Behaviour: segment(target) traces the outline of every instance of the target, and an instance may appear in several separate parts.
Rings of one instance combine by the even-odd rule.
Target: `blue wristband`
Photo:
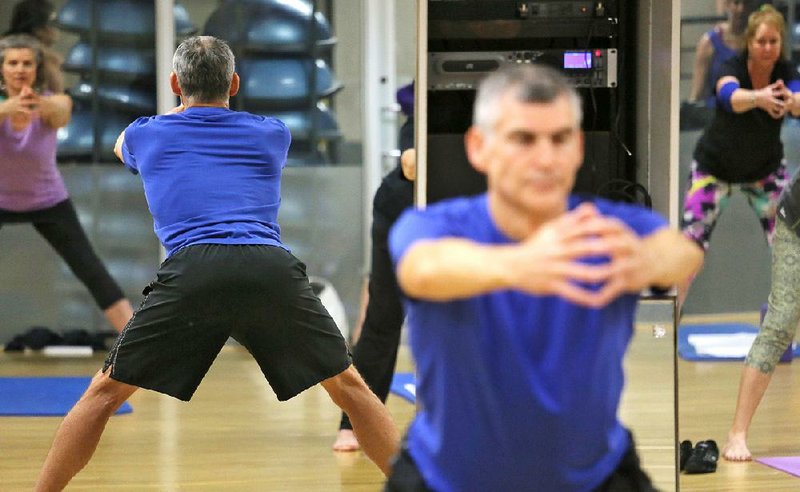
[[[791,79],[787,85],[787,87],[792,93],[796,93],[800,92],[800,79]]]
[[[717,94],[717,100],[719,101],[723,108],[730,112],[734,112],[733,109],[731,99],[734,92],[735,91],[740,88],[740,83],[733,81],[729,81],[723,85],[720,89]]]

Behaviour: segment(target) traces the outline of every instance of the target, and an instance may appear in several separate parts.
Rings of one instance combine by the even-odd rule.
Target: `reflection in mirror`
[[[668,295],[656,297],[644,297],[640,300],[633,337],[625,359],[626,382],[620,409],[620,418],[633,432],[642,463],[657,489],[665,491],[676,490],[678,473],[676,452],[677,432],[676,422],[677,416],[676,336],[677,332],[675,296]]]
[[[675,347],[674,302],[667,300],[666,312],[651,314],[639,321],[626,361],[628,385],[620,417],[631,429],[638,443],[643,466],[663,490],[675,489],[677,473],[675,403]],[[445,116],[460,115],[463,102],[458,100],[459,93],[446,94],[447,84],[432,88],[440,79],[427,79],[428,129],[418,133],[418,139],[423,138],[429,147],[425,154],[428,166],[424,173],[433,177],[434,166],[444,167],[460,157],[455,150],[460,138],[453,138],[446,152],[436,153],[433,148],[442,138],[435,133],[441,130],[431,118],[437,104],[448,111]],[[476,30],[465,33],[454,25],[467,13],[462,12],[457,16],[429,17],[439,30],[426,30],[442,37],[426,39],[431,55],[421,52],[422,62],[419,66],[436,67],[440,65],[430,61],[434,54],[440,60],[440,53],[448,47],[434,43],[452,37],[452,33],[473,34]],[[476,40],[466,46],[449,46],[450,51],[478,51],[477,45],[485,51],[491,51],[486,45],[482,45]],[[450,76],[451,88],[463,91],[469,87],[456,70]],[[451,126],[462,133],[468,123],[469,113],[466,118],[456,116],[458,125]],[[504,46],[524,45],[530,41],[515,38]],[[508,21],[508,32],[513,32],[515,21]],[[553,36],[548,36],[548,43],[554,44]],[[640,311],[645,315],[648,308],[644,306]],[[466,55],[452,55],[453,60]],[[462,154],[463,141],[457,150]],[[662,338],[655,338],[654,333],[658,333]],[[451,8],[445,1],[440,3]],[[428,2],[430,7],[437,2]],[[450,182],[454,181],[450,172]],[[446,30],[447,36],[441,36]]]
[[[58,76],[59,84],[48,84],[47,89],[56,92],[66,91],[72,98],[71,118],[55,135],[57,171],[46,175],[51,184],[63,179],[79,220],[93,248],[125,295],[138,304],[143,286],[149,282],[158,263],[159,251],[139,181],[112,159],[111,149],[120,131],[137,116],[153,114],[155,107],[155,80],[153,76],[154,2],[70,0],[16,0],[0,3],[0,19],[10,24],[0,26],[0,30],[10,32],[24,31],[37,35],[45,48],[45,76]],[[4,341],[35,326],[44,327],[55,333],[70,331],[104,332],[114,326],[121,329],[123,324],[104,319],[94,305],[99,296],[86,291],[76,277],[87,278],[86,269],[74,260],[69,267],[39,235],[26,225],[2,228],[3,254],[0,258],[0,275],[5,281],[0,289],[0,336]],[[177,1],[173,9],[178,33],[187,34],[197,29],[188,19],[186,11]],[[69,246],[89,257],[90,248],[72,239]]]
[[[716,2],[683,1],[681,28],[681,68],[680,195],[681,217],[686,200],[691,166],[699,158],[700,171],[707,172],[711,161],[730,169],[740,165],[724,156],[724,149],[732,149],[731,144],[751,142],[752,146],[733,151],[734,156],[748,155],[747,148],[765,148],[764,139],[748,131],[742,136],[718,137],[716,132],[701,140],[717,109],[714,87],[726,58],[736,57],[743,47],[747,14],[757,9],[762,2],[757,0],[743,1],[725,0],[723,16],[716,13]],[[712,220],[709,206],[718,200],[710,188],[701,186],[705,181],[696,180],[697,186],[689,198],[692,222],[692,236],[701,242],[710,238],[710,244],[702,271],[697,275],[682,306],[683,315],[695,315],[734,312],[757,312],[765,301],[769,286],[769,249],[758,217],[748,202],[748,197],[735,186],[729,201],[722,201],[723,212],[714,227],[708,225]],[[786,150],[788,172],[792,171],[796,165],[792,156],[798,146],[796,132],[791,132],[792,122],[786,122],[781,133]],[[746,288],[740,288],[720,289],[732,271],[749,280]],[[729,180],[746,182],[766,178],[773,168],[740,176],[728,176]],[[778,194],[773,189],[764,199],[773,203]],[[749,122],[754,130],[762,124]],[[772,158],[770,166],[775,167],[779,162]],[[685,296],[688,286],[684,286],[680,294]],[[717,190],[717,198],[725,188]]]
[[[689,215],[699,220],[694,233],[699,242],[704,240],[713,226],[703,222],[727,183],[734,183],[732,194],[712,233],[704,267],[695,280],[682,307],[684,324],[700,324],[714,335],[743,326],[744,340],[737,356],[740,361],[749,353],[746,365],[680,360],[681,440],[717,439],[721,455],[742,461],[751,454],[767,456],[786,445],[778,434],[766,432],[763,426],[785,429],[792,417],[779,409],[786,401],[762,405],[752,422],[753,432],[745,447],[746,432],[774,367],[795,334],[796,318],[770,313],[760,333],[776,327],[786,330],[775,345],[781,348],[764,352],[759,341],[752,342],[763,321],[767,299],[777,302],[770,290],[786,278],[785,252],[790,251],[786,235],[776,241],[772,252],[766,239],[781,188],[797,169],[800,143],[796,119],[782,113],[780,107],[789,96],[780,87],[797,78],[798,44],[797,2],[793,0],[763,1],[681,1],[681,99],[680,158],[681,204],[689,203]],[[755,462],[736,464],[723,461],[721,465],[737,473],[737,484],[742,485],[742,475],[759,483],[758,489],[778,489],[782,477],[770,474],[776,482],[763,482],[767,473]],[[707,476],[701,483],[711,491],[731,488],[723,476]],[[693,166],[712,175],[696,179],[690,190],[689,179]],[[781,364],[773,374],[789,377],[793,367]],[[780,49],[763,51],[767,38],[776,41]],[[702,381],[715,381],[713,393],[702,387]],[[748,14],[752,13],[750,27],[740,30]],[[739,88],[725,84],[738,81]],[[781,34],[781,25],[785,20],[785,34]],[[746,195],[748,187],[757,194]]]

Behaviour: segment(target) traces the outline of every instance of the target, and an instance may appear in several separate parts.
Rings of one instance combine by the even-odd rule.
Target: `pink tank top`
[[[45,125],[37,115],[28,127],[20,131],[13,131],[9,117],[0,123],[0,208],[12,211],[32,211],[48,208],[66,199],[68,195],[63,179],[56,166],[56,130]]]

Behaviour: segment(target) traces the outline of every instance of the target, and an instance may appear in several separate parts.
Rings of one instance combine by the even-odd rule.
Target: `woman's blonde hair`
[[[755,38],[759,25],[766,24],[771,26],[777,30],[780,36],[781,42],[781,50],[784,51],[786,47],[786,25],[783,15],[770,4],[764,4],[749,16],[746,32],[746,47]]]

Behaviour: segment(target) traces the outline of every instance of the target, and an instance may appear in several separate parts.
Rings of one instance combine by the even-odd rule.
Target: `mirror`
[[[674,297],[658,298],[642,299],[634,336],[625,361],[627,378],[620,418],[633,432],[644,468],[661,490],[677,489],[677,389],[675,349],[676,335]],[[671,18],[672,3],[655,1],[641,3],[625,12],[637,12],[630,25],[630,38],[638,38],[634,56],[627,52],[628,61],[637,71],[634,77],[624,77],[626,81],[637,80],[637,84],[630,83],[624,86],[632,95],[625,100],[632,105],[627,115],[635,122],[639,136],[636,149],[637,181],[647,184],[652,195],[654,208],[667,215],[671,198],[669,180],[672,143],[669,118],[663,117],[670,111],[671,71],[672,26],[667,22],[650,25],[653,18]],[[446,47],[455,68],[466,52],[480,51],[480,41],[492,38],[481,28],[481,21],[454,27],[447,16],[436,17],[443,10],[454,7],[452,3],[420,0],[419,65],[427,70],[441,66],[440,74],[432,74],[424,70],[418,73],[418,85],[430,88],[417,94],[418,108],[427,107],[429,116],[435,105],[448,108],[448,117],[465,105],[463,99],[471,88],[472,77],[464,76],[463,70],[444,71],[444,64],[428,58],[431,52],[441,61],[441,50]],[[434,146],[439,145],[454,148],[458,139],[453,132],[441,132],[439,120],[429,118],[417,126],[418,158],[417,204],[423,204],[438,197],[431,193],[435,178],[445,173],[431,168],[444,160],[437,157]],[[514,33],[498,45],[513,51],[520,42],[513,28],[525,29],[536,24],[546,34],[547,19],[542,17],[520,27],[519,18],[502,25]],[[495,10],[491,11],[496,17],[491,17],[486,10],[487,19],[506,19]],[[498,11],[511,2],[497,2],[492,4]],[[454,150],[447,162],[458,160]],[[451,17],[463,21],[467,13]],[[574,22],[569,29],[578,29],[581,22]],[[451,125],[461,132],[466,127]],[[587,91],[590,99],[596,89]],[[423,28],[429,20],[433,27]],[[464,6],[475,7],[478,1]],[[484,61],[486,54],[481,57],[472,57]],[[611,147],[619,150],[615,141]],[[551,48],[557,47],[551,39]],[[464,125],[464,117],[458,120]]]
[[[769,291],[770,273],[770,253],[759,223],[744,194],[735,188],[728,207],[724,210],[712,235],[704,266],[692,285],[683,308],[683,314],[687,316],[723,313],[757,312],[765,301]],[[681,215],[690,166],[697,143],[712,110],[702,108],[702,95],[699,102],[691,105],[696,46],[701,37],[732,17],[727,12],[728,0],[681,0],[680,50],[680,79],[681,125],[679,141],[679,190],[680,196],[678,213]],[[788,127],[796,126],[796,122],[787,121],[782,134],[789,170],[793,171],[797,166],[796,157],[800,141],[797,131],[787,131]],[[746,285],[740,288],[720,289],[731,277],[731,272],[736,272],[736,277],[748,279]],[[794,15],[794,1],[788,2],[771,2],[788,17]],[[792,23],[787,23],[790,40],[794,38]]]

